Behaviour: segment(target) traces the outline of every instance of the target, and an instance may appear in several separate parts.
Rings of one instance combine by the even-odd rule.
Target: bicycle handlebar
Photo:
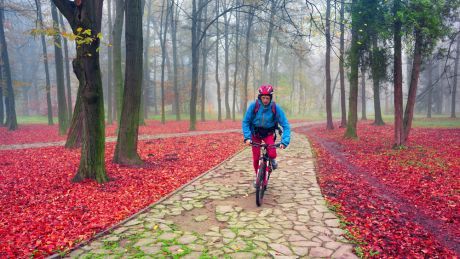
[[[255,143],[251,141],[251,146],[263,147],[267,148],[268,147],[272,147],[279,148],[282,143],[278,143],[271,145],[265,144]]]

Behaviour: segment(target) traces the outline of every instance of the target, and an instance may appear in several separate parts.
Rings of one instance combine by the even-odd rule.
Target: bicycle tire
[[[263,162],[259,169],[258,176],[257,174],[258,179],[256,181],[256,204],[259,208],[262,205],[263,201],[264,194],[266,187],[263,185],[266,171],[265,173],[266,166]]]

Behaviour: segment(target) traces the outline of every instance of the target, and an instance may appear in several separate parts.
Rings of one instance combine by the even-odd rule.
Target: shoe
[[[278,165],[278,164],[276,160],[277,159],[271,159],[271,165],[273,170],[277,169]]]

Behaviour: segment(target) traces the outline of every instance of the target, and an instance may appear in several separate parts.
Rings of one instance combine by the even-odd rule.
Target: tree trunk
[[[5,122],[4,124],[5,119],[5,115],[4,100],[3,94],[4,92],[4,88],[3,77],[2,68],[0,65],[0,127],[5,126]]]
[[[114,88],[113,86],[115,98],[114,106],[114,110],[117,122],[119,125],[120,119],[122,106],[123,86],[122,58],[121,49],[122,32],[123,28],[124,18],[124,0],[116,0],[116,9],[115,18],[112,35],[113,35],[113,44],[112,48],[113,52],[113,74],[114,82],[113,80]]]
[[[226,114],[225,119],[231,119],[231,112],[229,100],[229,92],[230,88],[229,75],[230,72],[229,69],[229,24],[230,22],[227,16],[226,12],[224,15],[224,23],[225,21],[224,28],[224,34],[225,54],[225,100]]]
[[[196,0],[192,0],[192,23],[191,27],[192,37],[191,45],[192,53],[192,80],[191,84],[190,107],[190,123],[189,130],[196,130],[196,113],[197,91],[198,77],[199,55],[199,35],[200,31],[198,31],[198,23],[199,11],[197,7],[197,3]]]
[[[77,182],[87,179],[95,179],[98,183],[106,182],[109,180],[106,174],[104,162],[105,138],[104,112],[102,86],[98,49],[100,44],[100,40],[97,36],[101,30],[102,12],[103,0],[87,0],[80,2],[75,2],[67,0],[52,0],[69,22],[74,33],[77,34],[77,29],[82,27],[83,31],[88,29],[92,32],[90,36],[94,39],[91,44],[82,44],[76,46],[77,54],[76,58],[73,62],[74,71],[80,82],[81,90],[82,108],[83,126],[83,138],[81,152],[80,165],[78,171],[73,180]]]
[[[113,160],[114,163],[126,165],[138,165],[143,163],[137,152],[141,96],[142,90],[143,40],[142,19],[143,9],[142,0],[130,0],[125,2],[126,18],[126,28],[125,32],[126,50],[126,56],[125,77],[123,101],[122,111],[118,134],[117,142]]]
[[[171,31],[172,43],[173,65],[173,73],[174,95],[174,102],[176,114],[176,121],[180,121],[180,94],[178,82],[178,65],[177,48],[178,50],[177,43],[177,18],[179,18],[174,15],[174,9],[175,3],[174,5],[174,0],[172,0],[170,19],[171,19]]]
[[[68,42],[67,38],[63,37],[64,45],[64,58],[66,81],[67,104],[68,118],[72,118],[72,108],[73,108],[72,104],[71,83],[70,75],[69,60]],[[62,15],[59,15],[59,19],[61,27],[63,31],[65,27]]]
[[[153,69],[153,73],[152,92],[152,96],[154,109],[154,113],[157,114],[158,114],[158,107],[157,88],[157,56],[155,53],[154,58],[154,60],[153,65],[154,63]],[[156,49],[156,40],[153,40],[154,44],[153,48]]]
[[[331,85],[330,62],[331,41],[330,36],[331,38],[330,31],[330,13],[331,5],[330,0],[327,0],[326,17],[326,26],[325,30],[326,42],[326,69],[325,67],[326,73],[326,104],[327,120],[327,124],[326,129],[330,130],[334,129],[332,118],[332,106]]]
[[[352,0],[352,37],[350,53],[350,76],[349,80],[350,82],[349,105],[349,109],[347,127],[344,137],[349,138],[357,138],[357,134],[356,130],[357,124],[357,108],[358,86],[358,69],[359,63],[358,30],[358,19],[359,15],[357,8],[358,0]]]
[[[276,10],[277,2],[279,0],[270,0],[271,3],[270,14],[269,26],[267,38],[265,51],[264,60],[263,74],[262,77],[263,83],[265,83],[268,76],[268,69],[270,57],[271,45],[271,39],[273,34],[274,24],[274,19]]]
[[[454,78],[452,90],[451,110],[451,114],[450,117],[452,118],[456,118],[456,98],[457,86],[459,74],[460,53],[460,34],[459,36],[458,34],[457,39],[456,56],[454,70]]]
[[[346,118],[346,107],[345,86],[345,82],[344,63],[345,55],[344,57],[345,50],[344,37],[345,33],[344,26],[345,28],[344,13],[344,5],[345,5],[343,1],[341,1],[340,14],[340,55],[339,62],[340,84],[340,91],[341,119],[341,123],[340,128],[346,127],[347,123]]]
[[[160,30],[161,40],[160,38],[162,53],[161,74],[161,124],[165,124],[166,120],[165,115],[165,99],[164,86],[165,72],[166,50],[166,38],[168,25],[167,24],[169,13],[170,12],[169,7],[169,1],[166,1],[166,7],[164,6],[165,4],[165,0],[163,0],[163,3],[161,15],[161,20],[160,24],[161,32]]]
[[[208,40],[206,35],[204,35],[203,40],[202,48],[201,49],[203,63],[202,61],[202,71],[201,69],[202,74],[201,79],[201,121],[205,121],[206,120],[205,115],[206,91],[207,71],[207,54],[208,56],[207,42]],[[207,4],[203,9],[203,23],[206,24],[207,20]]]
[[[366,84],[365,82],[366,78],[366,68],[364,64],[361,67],[361,106],[362,104],[361,109],[362,115],[361,120],[367,120],[366,111],[366,92],[365,88]]]
[[[428,73],[428,81],[427,85],[428,89],[427,104],[427,118],[431,118],[432,116],[432,112],[433,94],[433,82],[432,78],[433,70],[433,61],[430,61],[427,73]]]
[[[57,93],[58,101],[58,110],[59,132],[60,135],[66,135],[68,128],[68,116],[66,96],[65,92],[64,73],[63,65],[62,46],[60,35],[60,32],[55,34],[54,39],[55,63],[56,73]],[[51,3],[51,10],[53,21],[53,27],[56,32],[59,32],[59,20],[57,11],[55,5]]]
[[[48,125],[53,125],[53,116],[52,112],[51,95],[51,88],[49,70],[47,56],[48,56],[47,52],[45,36],[42,32],[41,36],[41,40],[43,52],[43,60],[45,69],[46,87],[45,86],[46,91],[47,109]],[[43,22],[42,12],[41,8],[41,4],[40,0],[35,0],[36,5],[37,9],[38,18],[38,22],[41,29],[44,29]]]
[[[402,80],[402,54],[401,37],[401,33],[402,21],[397,14],[400,9],[401,0],[395,0],[393,13],[395,18],[394,23],[394,123],[395,133],[394,146],[395,148],[399,147],[404,144],[403,119],[403,103]]]
[[[240,42],[239,41],[239,36],[240,32],[239,30],[240,16],[240,12],[236,12],[236,27],[235,32],[236,36],[235,43],[235,68],[234,72],[233,89],[233,95],[232,114],[232,118],[234,122],[236,119],[236,99],[237,79],[239,63],[239,51],[240,51],[239,47]]]
[[[421,35],[421,32],[417,30],[415,34],[414,55],[412,68],[410,85],[406,107],[404,115],[402,143],[399,145],[405,145],[408,139],[411,128],[413,117],[418,83],[422,58],[422,53],[423,39]],[[431,78],[431,63],[429,73]],[[431,82],[428,86],[431,87]]]
[[[380,87],[381,69],[383,69],[382,56],[378,47],[377,42],[377,36],[374,35],[372,42],[372,47],[371,64],[373,83],[374,103],[375,119],[373,124],[379,126],[384,124],[381,111],[380,96]]]
[[[114,111],[113,110],[113,55],[113,51],[112,47],[108,47],[107,50],[108,62],[108,66],[107,71],[108,69],[107,84],[107,104],[108,110],[107,112],[108,124],[113,124]],[[109,38],[109,42],[113,44],[113,35],[112,12],[112,0],[107,0],[108,6],[108,16]]]
[[[217,87],[217,91],[216,96],[217,94],[218,112],[218,121],[220,122],[222,121],[221,96],[221,90],[219,76],[219,43],[220,39],[219,23],[217,19],[216,22],[216,44],[215,42],[216,49],[215,74],[215,78]],[[219,14],[219,0],[216,0],[216,18]]]
[[[150,23],[152,14],[152,1],[148,0],[147,8],[146,29],[146,34],[144,46],[144,57],[143,62],[144,60],[143,69],[143,85],[142,87],[143,95],[141,108],[140,125],[145,125],[145,121],[148,117],[148,109],[149,105],[148,100],[150,85],[151,82],[150,77],[150,61],[149,57],[150,57],[149,51],[150,47],[150,36],[151,32],[150,27]]]
[[[3,71],[4,78],[6,82],[6,96],[7,100],[6,107],[6,125],[9,131],[16,130],[18,127],[16,113],[15,105],[14,92],[12,83],[12,79],[8,53],[7,46],[4,29],[4,8],[0,8],[0,41],[1,55]]]
[[[247,20],[246,41],[245,52],[245,56],[246,60],[245,65],[244,86],[243,103],[243,114],[245,114],[247,109],[248,101],[248,87],[249,67],[250,61],[249,57],[251,33],[251,29],[255,12],[255,7],[251,6],[248,13],[246,14],[248,15]]]

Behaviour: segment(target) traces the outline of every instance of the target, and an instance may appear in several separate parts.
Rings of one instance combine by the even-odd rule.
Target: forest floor
[[[319,169],[318,180],[325,198],[342,217],[343,224],[362,249],[359,253],[365,256],[380,255],[384,256],[433,257],[454,257],[460,255],[460,210],[460,181],[458,175],[460,171],[460,129],[441,129],[413,128],[407,147],[398,150],[392,149],[393,126],[373,126],[370,121],[358,123],[358,140],[343,139],[345,129],[337,128],[327,131],[322,127],[305,127],[298,130],[309,138],[315,150]]]
[[[158,201],[229,158],[243,148],[239,132],[240,122],[228,122],[224,125],[213,121],[201,126],[205,132],[187,133],[188,122],[180,122],[174,127],[170,125],[160,130],[146,127],[142,132],[151,132],[148,138],[140,141],[139,149],[146,166],[133,168],[121,167],[110,163],[115,143],[107,143],[106,154],[106,168],[112,182],[100,185],[90,181],[75,185],[70,182],[78,166],[79,150],[66,150],[62,146],[40,147],[14,146],[15,142],[0,134],[0,141],[4,150],[0,150],[0,205],[2,209],[0,217],[0,257],[37,257],[67,251],[141,210]],[[345,230],[342,234],[356,245],[355,252],[358,256],[383,256],[454,257],[460,254],[460,233],[456,227],[459,223],[460,183],[457,175],[460,169],[460,129],[433,129],[415,128],[411,133],[410,141],[407,148],[396,150],[391,149],[392,126],[375,127],[366,122],[358,124],[359,140],[343,140],[343,128],[325,132],[324,125],[316,126],[298,123],[296,131],[305,135],[309,138],[316,156],[316,176],[329,208],[339,215],[341,227]],[[26,138],[21,143],[34,143],[34,139]],[[302,249],[296,249],[297,253],[305,253]],[[272,249],[285,249],[275,245]],[[44,137],[47,133],[36,133]],[[175,136],[168,133],[179,132]]]

